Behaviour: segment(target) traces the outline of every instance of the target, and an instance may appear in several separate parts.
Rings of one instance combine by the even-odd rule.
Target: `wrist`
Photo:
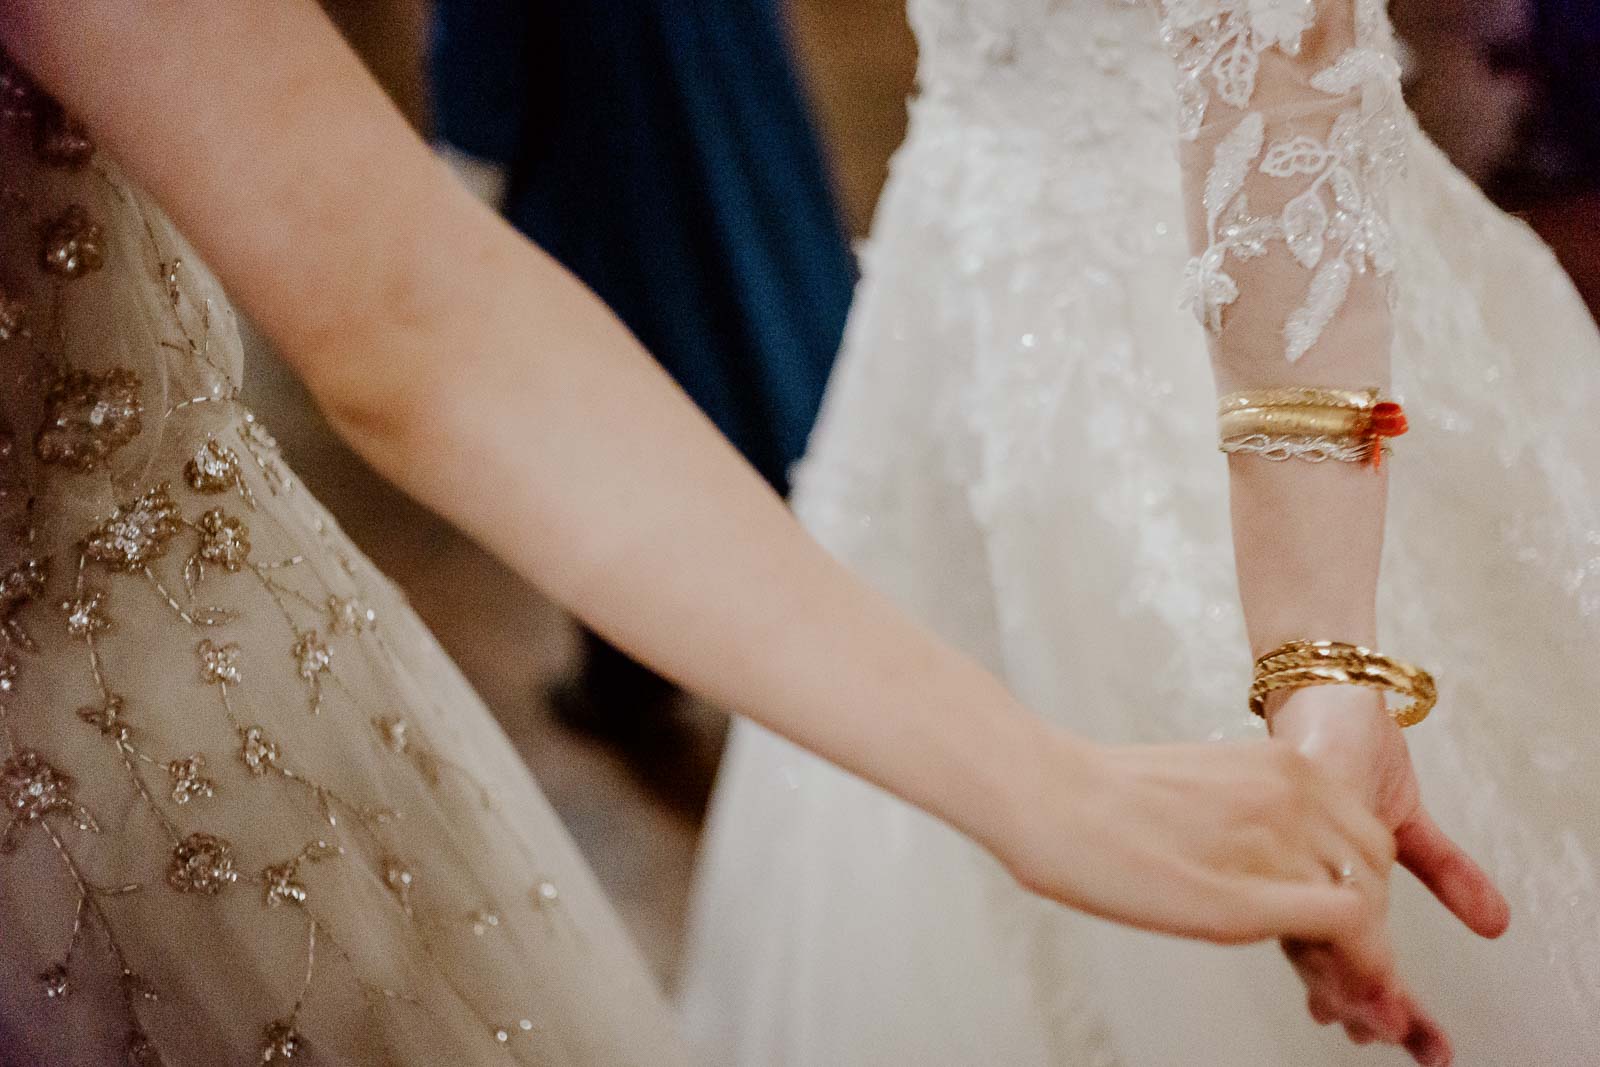
[[[1089,805],[1085,803],[1102,768],[1103,747],[1062,730],[1019,707],[1018,726],[1010,754],[995,764],[989,796],[993,798],[984,824],[970,833],[972,837],[1011,870],[1026,865],[1028,857],[1041,848],[1053,848],[1088,813]]]

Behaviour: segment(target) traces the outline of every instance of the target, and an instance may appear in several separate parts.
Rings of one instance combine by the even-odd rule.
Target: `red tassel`
[[[1409,429],[1408,422],[1400,404],[1388,401],[1375,404],[1371,414],[1371,432],[1379,438],[1403,436]]]
[[[1401,436],[1408,432],[1409,427],[1407,419],[1400,404],[1390,401],[1377,403],[1372,409],[1369,428],[1372,439],[1372,447],[1371,466],[1375,471],[1381,468],[1385,439]]]

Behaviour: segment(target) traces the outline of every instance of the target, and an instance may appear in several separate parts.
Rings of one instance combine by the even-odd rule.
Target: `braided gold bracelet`
[[[1354,685],[1391,692],[1408,699],[1410,704],[1390,710],[1391,717],[1402,729],[1422,722],[1437,703],[1437,688],[1433,677],[1422,669],[1357,645],[1328,641],[1293,641],[1257,659],[1249,697],[1250,710],[1264,719],[1268,696],[1274,692],[1326,685]]]

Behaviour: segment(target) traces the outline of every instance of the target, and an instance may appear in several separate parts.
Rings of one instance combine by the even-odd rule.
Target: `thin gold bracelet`
[[[1413,726],[1423,721],[1437,703],[1437,687],[1434,679],[1427,671],[1360,646],[1333,641],[1293,641],[1273,650],[1257,660],[1249,696],[1249,706],[1253,713],[1264,718],[1268,696],[1274,692],[1326,685],[1352,685],[1392,692],[1409,700],[1409,704],[1390,710],[1391,717],[1402,728]]]

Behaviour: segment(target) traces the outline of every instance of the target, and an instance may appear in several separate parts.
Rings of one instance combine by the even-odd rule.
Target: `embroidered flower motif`
[[[46,415],[35,441],[35,453],[41,461],[86,473],[96,470],[116,451],[131,441],[141,432],[143,407],[140,395],[141,379],[131,370],[117,368],[101,373],[69,371],[57,378],[46,394]]]
[[[302,1049],[303,1044],[302,1037],[293,1025],[292,1019],[274,1021],[265,1028],[261,1058],[261,1062],[268,1063],[277,1060],[288,1060],[294,1058]]]
[[[190,835],[174,846],[167,874],[168,884],[178,892],[217,895],[238,879],[238,872],[234,863],[231,846],[225,839],[203,832],[197,832]]]
[[[69,993],[71,988],[67,965],[58,962],[36,976],[43,987],[45,995],[48,999],[57,999],[65,997]]]
[[[194,799],[210,798],[214,795],[215,783],[205,775],[206,765],[202,754],[195,754],[172,760],[165,765],[172,783],[171,797],[175,804],[184,805]]]
[[[203,562],[220,565],[229,572],[238,572],[247,561],[251,546],[248,529],[240,520],[226,516],[221,510],[213,508],[203,513],[198,524],[201,534],[201,543],[196,557]]]
[[[242,473],[237,453],[213,439],[207,441],[185,465],[184,478],[189,487],[199,493],[216,494],[225,492],[242,484]]]
[[[90,706],[80,707],[77,711],[77,717],[82,721],[94,727],[104,736],[112,740],[120,746],[127,745],[131,736],[131,729],[126,723],[123,716],[124,702],[122,697],[114,694],[108,694],[100,706]]]
[[[28,307],[24,301],[12,297],[0,288],[0,343],[8,342],[17,337],[26,335],[26,327],[28,316]]]
[[[262,776],[277,768],[280,757],[280,750],[276,743],[268,738],[261,727],[253,726],[243,731],[240,758],[245,764],[252,775]]]
[[[331,651],[315,630],[300,632],[290,652],[297,662],[298,670],[301,677],[308,682],[315,682],[319,675],[330,670],[332,659]]]
[[[306,902],[308,895],[306,888],[297,880],[298,862],[293,860],[284,864],[269,866],[263,870],[262,877],[265,887],[265,902],[270,908],[286,904],[302,905]]]
[[[48,574],[47,564],[43,560],[31,559],[18,564],[0,578],[0,614],[9,617],[26,605],[43,596]]]
[[[308,890],[298,879],[299,869],[305,862],[316,862],[341,854],[341,848],[319,840],[306,847],[301,853],[285,863],[269,866],[263,870],[262,878],[265,889],[265,902],[267,906],[274,907],[287,904],[302,905],[308,900]]]
[[[111,628],[111,619],[106,615],[103,605],[108,595],[103,591],[96,589],[85,589],[81,594],[61,603],[60,607],[66,616],[68,635],[74,638],[87,641]]]
[[[40,248],[40,266],[45,272],[69,280],[78,278],[102,268],[106,260],[101,227],[91,219],[81,206],[71,205],[44,227]]]
[[[164,555],[168,543],[179,530],[179,509],[170,496],[170,485],[163,483],[131,502],[117,507],[110,518],[92,531],[84,543],[85,554],[90,560],[103,564],[113,571],[126,572],[137,571]]]
[[[74,779],[48,763],[34,750],[21,750],[0,766],[0,798],[13,819],[0,840],[0,852],[10,852],[15,846],[15,832],[24,824],[37,822],[53,814],[63,815],[80,830],[97,831],[98,827],[85,808],[76,802],[73,796]]]
[[[342,598],[330,596],[327,602],[327,610],[330,622],[330,630],[337,635],[360,635],[376,625],[376,613],[357,598]]]
[[[197,653],[200,657],[203,677],[208,684],[237,685],[242,681],[242,673],[239,666],[241,647],[235,643],[217,644],[206,638],[197,644]]]

